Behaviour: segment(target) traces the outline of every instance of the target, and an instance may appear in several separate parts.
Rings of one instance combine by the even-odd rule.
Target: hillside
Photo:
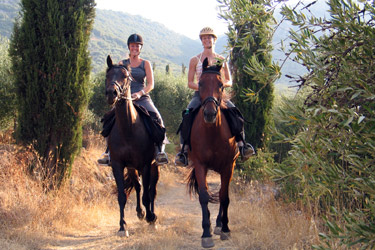
[[[180,70],[182,62],[187,65],[191,56],[198,53],[201,48],[199,41],[193,40],[169,30],[163,25],[149,20],[142,17],[115,11],[96,9],[96,17],[89,48],[93,59],[94,72],[101,68],[105,61],[106,55],[111,54],[115,60],[125,57],[127,52],[127,39],[130,34],[137,33],[143,35],[144,41],[143,56],[157,65],[155,66],[164,69],[167,64],[171,64],[171,67]]]
[[[180,72],[181,64],[188,65],[190,57],[200,52],[201,48],[201,43],[197,40],[193,40],[185,36],[172,31],[168,29],[163,25],[144,18],[137,15],[131,15],[126,13],[115,11],[96,9],[96,15],[89,48],[92,58],[93,72],[96,73],[104,69],[106,56],[110,53],[116,62],[127,55],[127,39],[130,34],[137,33],[143,35],[144,40],[143,57],[149,59],[156,67],[164,70],[166,65],[170,64],[172,70]],[[14,22],[17,17],[20,8],[19,4],[19,0],[2,0],[0,3],[0,35],[4,37],[10,38],[12,31]]]
[[[127,56],[127,39],[129,35],[136,32],[142,35],[145,42],[143,50],[143,57],[148,59],[155,65],[157,69],[164,71],[167,64],[169,64],[172,71],[177,72],[181,72],[181,64],[187,66],[191,57],[201,51],[201,44],[199,40],[193,40],[183,35],[170,30],[163,25],[138,15],[132,15],[124,12],[96,9],[96,16],[89,47],[92,58],[93,73],[96,73],[104,70],[106,57],[109,53],[115,61],[117,61]],[[17,18],[20,7],[19,0],[0,0],[0,36],[10,38],[15,18]],[[285,40],[291,27],[290,23],[284,22],[275,34],[273,41],[275,49],[273,52],[273,58],[281,64],[285,56],[280,50],[280,41],[284,39],[284,44],[291,40]],[[303,73],[304,69],[297,64],[290,61],[284,64],[282,71],[285,74],[297,75]],[[327,9],[323,0],[319,0],[312,8],[313,12],[318,14],[318,16],[323,16]],[[220,36],[216,45],[216,51],[222,54],[225,50],[226,42],[226,36]],[[277,82],[286,85],[291,85],[284,76]],[[280,19],[280,16],[276,10],[276,19]]]

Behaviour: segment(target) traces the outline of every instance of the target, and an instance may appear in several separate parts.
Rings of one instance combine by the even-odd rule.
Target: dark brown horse
[[[199,92],[202,104],[193,124],[191,132],[191,149],[189,156],[193,166],[188,183],[191,194],[193,191],[199,195],[199,200],[202,210],[202,225],[203,229],[202,242],[202,247],[213,247],[214,243],[211,233],[210,213],[208,207],[208,202],[215,202],[216,198],[209,193],[206,178],[208,170],[212,170],[220,174],[221,180],[221,187],[219,193],[220,208],[216,221],[215,234],[221,234],[220,238],[224,240],[228,239],[230,235],[230,231],[228,226],[229,186],[232,176],[236,160],[239,154],[236,145],[235,138],[231,133],[230,128],[226,119],[220,109],[226,106],[223,97],[223,91],[224,89],[220,74],[221,66],[209,66],[206,58],[203,63],[203,71],[199,83]]]
[[[107,103],[114,105],[115,115],[115,123],[108,138],[108,145],[110,153],[111,164],[117,187],[118,195],[118,201],[120,209],[120,225],[119,234],[128,236],[128,232],[126,228],[126,223],[124,217],[124,209],[130,190],[134,187],[137,193],[137,213],[140,220],[145,216],[140,205],[140,192],[141,186],[139,182],[139,176],[142,176],[143,189],[142,202],[146,210],[146,221],[153,224],[157,218],[154,212],[154,202],[156,195],[156,187],[159,176],[159,170],[153,159],[155,155],[154,143],[148,133],[141,118],[133,104],[131,96],[130,83],[130,76],[129,69],[123,65],[114,65],[109,55],[107,61],[106,82],[105,80]],[[127,174],[124,178],[124,171],[126,167]]]

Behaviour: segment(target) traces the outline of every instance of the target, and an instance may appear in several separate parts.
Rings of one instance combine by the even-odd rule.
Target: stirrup
[[[187,152],[183,152],[183,153],[180,152],[176,155],[175,160],[175,166],[184,166],[184,167],[188,165],[188,157]]]
[[[102,154],[103,157],[97,160],[97,161],[100,165],[111,166],[111,164],[109,154],[105,153]]]
[[[255,151],[252,145],[248,143],[244,143],[246,144],[243,146],[239,146],[240,156],[241,154],[241,160],[244,161],[248,160],[251,156],[255,155]]]
[[[155,158],[156,163],[158,166],[163,165],[169,163],[168,157],[166,153],[164,152],[161,152],[157,153],[157,154]]]

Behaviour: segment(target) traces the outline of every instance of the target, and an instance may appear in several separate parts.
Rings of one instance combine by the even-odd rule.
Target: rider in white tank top
[[[209,27],[205,27],[200,31],[199,37],[202,43],[204,49],[201,54],[191,58],[189,65],[188,80],[188,87],[195,90],[193,97],[187,107],[185,114],[189,114],[190,110],[193,110],[199,107],[201,104],[199,93],[198,91],[199,87],[199,82],[202,72],[202,57],[209,59],[209,65],[215,64],[217,59],[224,60],[223,65],[222,71],[223,87],[232,87],[232,82],[228,66],[223,57],[219,55],[214,52],[214,47],[217,37],[213,30]],[[241,133],[242,140],[236,136],[236,139],[242,159],[245,160],[253,154],[254,154],[254,150],[251,145],[245,142],[245,135],[244,130]],[[188,147],[186,144],[183,148],[184,142],[180,133],[180,140],[182,148],[181,152],[176,155],[175,161],[175,165],[184,166],[188,165]],[[226,100],[226,105],[228,109],[236,108],[234,104],[230,100]]]

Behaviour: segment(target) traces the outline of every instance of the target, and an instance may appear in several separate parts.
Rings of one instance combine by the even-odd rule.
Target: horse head
[[[202,65],[202,74],[199,81],[199,92],[202,105],[203,109],[204,119],[206,123],[215,123],[218,111],[221,104],[223,93],[224,88],[220,73],[222,66],[221,64],[217,64],[212,66],[208,66],[208,59],[206,58]]]
[[[130,75],[129,68],[124,65],[119,65],[113,64],[111,57],[108,54],[107,61],[107,65],[108,67],[106,71],[106,78],[105,82],[107,103],[111,105],[115,103],[118,100],[124,97],[129,90],[130,92],[130,81],[129,79]]]

